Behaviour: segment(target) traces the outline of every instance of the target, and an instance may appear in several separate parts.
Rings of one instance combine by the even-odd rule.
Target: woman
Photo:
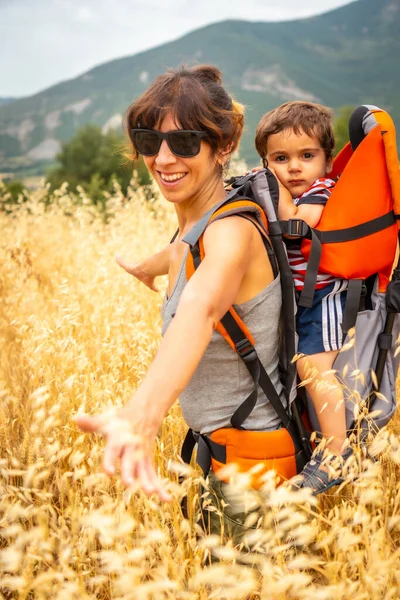
[[[152,457],[155,438],[166,413],[179,396],[184,419],[193,430],[206,435],[220,428],[229,427],[232,414],[253,389],[253,382],[244,364],[215,329],[222,316],[233,305],[253,334],[258,355],[279,394],[283,397],[278,370],[278,325],[281,307],[281,293],[279,278],[275,278],[260,232],[251,221],[235,215],[213,222],[206,230],[203,237],[205,257],[189,281],[186,280],[185,264],[189,246],[182,240],[202,216],[225,197],[223,171],[232,153],[238,146],[243,127],[243,116],[221,84],[221,74],[215,67],[200,66],[193,68],[172,70],[157,78],[140,98],[127,111],[127,126],[131,134],[134,158],[140,154],[166,201],[174,203],[180,232],[169,251],[169,285],[163,309],[163,338],[156,356],[146,376],[127,405],[111,415],[106,413],[95,417],[79,416],[76,423],[85,431],[102,433],[106,439],[103,465],[107,474],[113,475],[119,460],[122,480],[127,487],[136,481],[147,495],[157,493],[164,501],[171,498],[155,471]],[[280,427],[280,420],[260,389],[256,406],[244,425],[248,430],[271,431]],[[222,493],[222,483],[213,478],[218,495]]]

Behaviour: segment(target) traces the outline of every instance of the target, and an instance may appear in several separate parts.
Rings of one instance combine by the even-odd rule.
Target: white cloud
[[[94,13],[90,8],[86,6],[81,6],[77,11],[74,16],[77,21],[84,22],[89,22],[95,17]]]
[[[2,60],[0,64],[0,96],[18,96],[32,94],[58,82],[74,77],[101,63],[123,56],[134,54],[176,38],[190,31],[210,23],[227,19],[243,19],[257,21],[269,21],[298,18],[326,11],[347,3],[351,0],[309,0],[301,4],[296,0],[245,0],[204,0],[197,2],[189,0],[118,0],[117,4],[112,0],[86,0],[80,5],[73,0],[0,0],[0,32]]]

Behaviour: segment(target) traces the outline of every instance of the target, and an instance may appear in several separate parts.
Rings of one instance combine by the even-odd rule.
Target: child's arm
[[[300,219],[306,222],[311,227],[315,227],[320,220],[324,208],[324,204],[302,204],[298,207],[293,203],[293,199],[288,189],[286,189],[276,176],[279,186],[279,193],[278,216],[280,220]]]
[[[315,227],[318,223],[321,217],[324,206],[323,204],[303,204],[297,207],[293,202],[292,197],[288,189],[282,184],[272,168],[268,166],[269,170],[271,170],[277,179],[279,187],[279,193],[278,216],[280,220],[288,220],[294,218],[303,220],[311,227]],[[251,172],[256,172],[262,169],[264,167],[259,166],[251,169]]]
[[[168,274],[170,257],[171,244],[168,244],[163,250],[137,263],[131,263],[126,261],[123,257],[119,256],[115,257],[117,262],[125,271],[134,276],[152,290],[157,292],[159,291],[154,282],[155,277]]]

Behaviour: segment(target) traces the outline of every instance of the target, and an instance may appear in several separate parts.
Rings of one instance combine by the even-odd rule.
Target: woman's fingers
[[[131,444],[127,446],[126,445],[121,456],[120,466],[121,472],[121,479],[123,483],[127,487],[132,486],[138,478],[137,476],[138,464],[143,458],[143,450],[136,444]]]
[[[106,444],[103,459],[103,470],[110,476],[115,474],[118,462],[120,462],[121,480],[126,487],[131,487],[136,483],[147,495],[156,494],[164,501],[170,501],[171,497],[157,475],[150,454],[151,450],[146,446],[143,437],[134,433],[131,423],[127,420],[109,413],[104,413],[101,415],[92,417],[82,414],[75,417],[75,422],[83,431],[102,434],[106,439]]]
[[[146,456],[144,460],[139,463],[138,468],[138,479],[143,490],[147,495],[156,494],[165,502],[169,502],[172,498],[161,481],[156,472],[152,461]]]
[[[79,414],[74,417],[74,420],[80,429],[85,432],[92,433],[99,431],[104,424],[104,420],[100,417],[91,417],[85,414]]]
[[[102,415],[91,417],[85,414],[77,415],[74,419],[78,426],[84,431],[90,433],[101,433],[106,439],[106,444],[103,459],[103,469],[109,476],[115,473],[117,462],[122,452],[122,446],[121,442],[124,443],[126,437],[130,432],[126,424],[121,419],[117,419],[117,424],[114,414],[104,413]],[[122,435],[118,435],[118,431],[122,426]]]
[[[107,440],[107,443],[104,451],[103,460],[103,469],[107,475],[111,476],[115,474],[118,459],[122,456],[123,448],[119,443],[115,444],[111,440]]]
[[[146,495],[157,494],[161,500],[168,502],[171,500],[171,497],[160,480],[155,470],[151,459],[144,453],[143,449],[136,444],[125,447],[122,454],[120,463],[121,469],[121,477],[123,484],[127,487],[133,486],[136,482]]]

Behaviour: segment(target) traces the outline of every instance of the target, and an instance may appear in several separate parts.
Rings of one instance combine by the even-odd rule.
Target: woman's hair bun
[[[237,101],[232,99],[232,107],[235,113],[240,115],[244,115],[245,111],[245,106]]]
[[[216,67],[211,65],[200,65],[192,68],[192,72],[201,80],[207,80],[215,82],[220,85],[222,84],[222,74],[220,70]]]

